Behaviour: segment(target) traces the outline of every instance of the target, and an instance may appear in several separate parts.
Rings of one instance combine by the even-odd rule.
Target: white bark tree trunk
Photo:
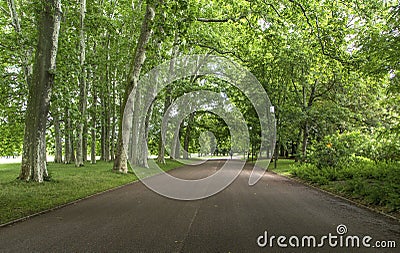
[[[65,108],[64,121],[65,121],[64,126],[64,136],[65,140],[64,151],[64,163],[67,164],[74,162],[73,146],[72,133],[72,126],[70,110],[68,106],[68,104]]]
[[[79,97],[79,106],[80,116],[78,119],[78,125],[77,127],[78,133],[76,145],[76,155],[75,166],[78,167],[84,166],[84,154],[83,150],[87,150],[83,147],[84,141],[83,142],[84,135],[83,137],[85,126],[86,118],[87,96],[86,78],[85,55],[86,46],[85,37],[85,24],[86,4],[86,0],[80,0],[80,64],[81,70],[80,74],[79,87],[80,92]]]
[[[175,59],[178,55],[179,51],[179,47],[178,42],[179,37],[176,32],[174,42],[174,45],[172,54],[172,58],[170,62],[170,67],[169,72],[172,73],[174,72],[175,64]],[[158,154],[157,161],[160,163],[165,164],[165,144],[162,140],[162,135],[161,131],[160,131],[158,147]],[[165,99],[164,104],[163,114],[165,114],[167,111],[172,102],[172,96],[171,98],[172,89],[171,84],[166,87],[166,95]],[[172,158],[172,154],[170,154],[171,159]]]
[[[130,93],[136,89],[139,79],[140,74],[143,64],[145,60],[146,46],[148,43],[152,33],[152,23],[155,15],[153,6],[148,3],[146,7],[146,13],[142,23],[141,31],[139,39],[136,48],[133,60],[131,64],[131,68],[129,74],[125,91],[123,103],[121,106],[120,117],[116,158],[114,162],[114,170],[124,173],[128,173],[127,161],[125,151],[123,150],[122,129],[122,120],[125,106],[129,97]]]
[[[92,102],[91,123],[92,124],[91,129],[91,162],[92,164],[96,164],[96,153],[97,133],[96,129],[97,125],[96,123],[97,119],[97,92],[95,84],[93,82],[92,87]]]

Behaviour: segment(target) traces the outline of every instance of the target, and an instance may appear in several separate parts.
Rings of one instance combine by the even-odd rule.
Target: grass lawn
[[[273,171],[277,173],[282,175],[289,176],[291,175],[291,165],[293,165],[295,164],[294,160],[286,159],[278,159],[276,168],[274,168],[274,162],[269,162],[269,160],[259,160],[259,166],[263,168],[266,168],[267,164],[269,163],[268,170],[271,171]]]
[[[0,225],[7,222],[73,201],[96,193],[132,182],[137,181],[137,177],[131,172],[127,174],[123,174],[112,172],[112,163],[99,162],[94,165],[86,162],[85,167],[76,168],[73,164],[69,165],[49,163],[48,170],[52,180],[48,182],[40,183],[31,182],[27,183],[16,179],[19,174],[20,164],[0,164]],[[166,171],[179,167],[181,164],[175,161],[166,160],[166,165],[159,166]]]

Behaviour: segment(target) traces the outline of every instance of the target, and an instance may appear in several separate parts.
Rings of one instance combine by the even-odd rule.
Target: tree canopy
[[[81,167],[91,153],[91,163],[96,163],[96,156],[105,161],[115,161],[113,169],[128,172],[121,143],[122,115],[128,94],[136,88],[137,82],[144,74],[156,66],[177,56],[199,54],[214,54],[236,61],[256,76],[266,91],[275,109],[277,133],[276,154],[306,161],[337,135],[356,133],[370,137],[364,139],[368,148],[362,155],[375,160],[400,160],[399,124],[400,84],[399,44],[400,6],[398,1],[355,1],[255,0],[251,1],[157,0],[117,0],[103,1],[81,0],[77,1],[61,1],[60,25],[56,68],[46,72],[54,76],[50,93],[49,113],[44,114],[47,155],[56,155],[56,162],[74,163]],[[46,1],[7,0],[0,3],[1,38],[0,97],[0,156],[22,154],[24,143],[24,130],[30,121],[29,104],[35,94],[30,92],[37,81],[38,65],[42,60],[38,54],[44,44],[40,41],[44,28],[43,18]],[[210,90],[226,94],[245,116],[246,123],[250,126],[251,150],[235,150],[263,156],[259,149],[260,131],[257,114],[243,93],[227,83],[209,76],[198,76],[170,83],[158,96],[144,122],[146,130],[141,137],[148,147],[138,150],[138,164],[145,166],[148,155],[165,155],[160,136],[162,117],[171,103],[186,93],[197,90]],[[179,142],[188,153],[211,153],[213,142],[220,151],[228,151],[231,147],[229,130],[219,116],[200,111],[185,117],[179,133]],[[175,150],[171,157],[184,156],[183,150]]]

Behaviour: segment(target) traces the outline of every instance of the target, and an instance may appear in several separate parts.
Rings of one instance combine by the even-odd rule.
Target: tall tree
[[[113,169],[123,173],[127,173],[128,169],[127,164],[127,158],[123,147],[122,132],[122,120],[125,106],[132,91],[137,87],[141,70],[145,59],[146,47],[150,39],[152,32],[152,26],[153,20],[155,16],[154,7],[148,1],[146,8],[146,12],[143,20],[140,34],[138,42],[135,51],[133,60],[131,64],[130,70],[125,90],[123,101],[120,112],[120,117],[116,155]]]
[[[85,152],[87,148],[84,148],[84,144],[86,144],[84,140],[84,133],[86,118],[87,96],[86,77],[85,54],[86,47],[85,28],[86,1],[87,0],[80,0],[80,66],[81,68],[79,82],[79,91],[80,89],[79,98],[79,106],[80,116],[77,123],[78,127],[76,151],[75,167],[79,167],[84,165],[84,157],[88,154]]]
[[[172,53],[172,57],[173,57],[170,62],[170,70],[169,68],[170,73],[174,73],[175,63],[175,58],[178,56],[179,46],[178,42],[179,38],[177,34],[178,33],[175,33],[174,44],[173,43]],[[162,139],[162,133],[160,130],[159,137],[158,148],[158,152],[157,161],[160,163],[165,164],[165,147],[164,143]],[[172,88],[172,84],[169,84],[166,88],[164,102],[164,106],[163,113],[165,114],[167,111],[172,102],[172,96],[171,98]]]
[[[91,119],[91,162],[92,164],[96,164],[96,152],[97,136],[97,132],[96,128],[97,124],[96,125],[97,119],[97,112],[96,114],[97,106],[97,92],[95,84],[93,84],[92,87],[92,92]]]
[[[27,181],[31,181],[43,182],[48,176],[46,161],[46,126],[49,109],[51,92],[53,85],[56,67],[56,59],[61,16],[61,0],[43,0],[39,2],[42,7],[40,9],[38,27],[38,37],[33,75],[33,81],[29,87],[29,91],[26,115],[22,162],[19,179]]]

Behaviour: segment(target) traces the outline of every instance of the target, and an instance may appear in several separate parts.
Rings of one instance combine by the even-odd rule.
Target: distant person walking
[[[229,152],[230,158],[231,159],[232,159],[233,153],[232,148]]]

